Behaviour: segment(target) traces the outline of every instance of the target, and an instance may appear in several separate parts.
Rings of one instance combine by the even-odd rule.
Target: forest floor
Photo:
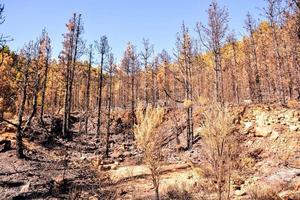
[[[15,153],[15,131],[13,127],[5,125],[0,133],[0,141],[11,141],[9,149],[0,148],[0,199],[123,199],[153,199],[154,193],[149,169],[143,164],[141,152],[135,146],[132,133],[128,128],[128,117],[125,111],[115,111],[110,146],[110,156],[107,160],[98,156],[104,153],[104,141],[95,137],[92,125],[90,129],[91,134],[86,135],[77,133],[81,123],[75,120],[73,125],[74,137],[69,141],[56,137],[45,137],[44,131],[34,128],[24,139],[26,159],[22,160],[17,159]],[[252,105],[245,109],[241,106],[232,108],[232,113],[239,113],[244,109],[239,128],[241,151],[238,159],[241,166],[238,173],[233,173],[231,193],[232,199],[287,199],[300,199],[300,107],[289,108],[276,105]],[[201,120],[201,111],[196,109],[194,114],[195,124],[195,132],[199,134],[191,150],[178,150],[175,129],[175,122],[179,135],[180,144],[185,147],[185,128],[184,111],[179,109],[169,109],[162,124],[159,128],[164,136],[163,154],[164,158],[161,170],[160,193],[164,199],[214,199],[213,195],[204,197],[201,192],[203,180],[208,181],[198,173],[197,169],[205,158],[206,147],[201,138],[201,129],[197,127]],[[92,118],[91,124],[96,120]],[[173,121],[176,115],[177,120]],[[102,134],[99,138],[104,138]]]

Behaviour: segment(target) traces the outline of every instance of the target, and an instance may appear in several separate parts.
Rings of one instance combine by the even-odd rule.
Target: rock
[[[242,187],[240,190],[236,190],[235,193],[236,196],[243,196],[247,194],[247,193]]]
[[[111,169],[111,165],[100,165],[98,169],[100,169],[102,171],[107,171]]]
[[[299,127],[295,125],[290,125],[289,127],[290,131],[295,132],[299,130]]]
[[[20,192],[21,193],[27,193],[29,190],[31,184],[29,181],[28,183],[22,186]]]
[[[294,179],[300,175],[300,169],[292,168],[284,168],[280,169],[271,175],[262,179],[258,184],[263,188],[271,188],[273,192],[277,192],[276,193],[281,191],[288,186],[288,184],[292,182]]]
[[[65,175],[61,174],[53,178],[54,181],[57,186],[59,186],[63,185],[65,181],[64,176]]]
[[[111,166],[111,170],[116,170],[118,166],[119,165],[113,164]]]
[[[119,158],[121,156],[121,152],[119,151],[114,151],[111,155],[112,158]]]
[[[89,197],[89,200],[99,200],[99,197],[96,195],[94,196]]]
[[[281,198],[279,199],[286,200],[293,200],[291,199],[295,200],[300,199],[300,192],[298,191],[299,192],[289,190],[288,191],[284,191],[279,193],[278,196]]]
[[[272,132],[272,128],[268,126],[259,126],[255,127],[255,133],[254,135],[258,137],[266,137],[270,136]]]
[[[246,129],[250,129],[253,125],[254,124],[250,121],[251,122],[244,122],[244,128]]]
[[[268,116],[264,113],[260,113],[262,114],[257,115],[255,121],[257,127],[265,126],[263,125],[266,124],[269,120],[269,116]]]
[[[272,131],[271,137],[269,137],[273,140],[277,140],[279,136],[279,132],[277,131]]]
[[[86,156],[82,156],[81,155],[80,160],[84,161],[88,159],[87,158]]]
[[[249,121],[251,122],[244,122],[244,128],[242,132],[243,134],[247,134],[252,130],[254,126],[253,127],[253,122]]]

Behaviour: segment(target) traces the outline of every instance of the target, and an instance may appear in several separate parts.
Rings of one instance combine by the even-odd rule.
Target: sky
[[[10,35],[14,40],[9,43],[10,48],[16,51],[20,49],[27,41],[34,40],[41,34],[43,28],[46,28],[52,41],[53,52],[53,56],[57,57],[62,47],[63,33],[67,32],[65,25],[71,17],[74,12],[82,14],[85,29],[83,37],[88,43],[92,43],[103,35],[107,35],[113,52],[118,59],[120,59],[127,44],[130,40],[137,48],[138,52],[142,47],[142,42],[143,38],[149,38],[150,43],[154,44],[155,52],[159,52],[164,48],[172,54],[175,44],[177,31],[178,32],[183,21],[189,28],[191,33],[194,32],[196,21],[207,22],[207,10],[210,4],[211,0],[0,0],[0,3],[5,4],[5,13],[6,19],[5,23],[0,26],[0,34]],[[265,4],[265,0],[218,0],[219,4],[228,8],[230,19],[229,25],[240,37],[245,31],[243,30],[245,17],[248,11],[257,19],[261,18],[260,13]]]

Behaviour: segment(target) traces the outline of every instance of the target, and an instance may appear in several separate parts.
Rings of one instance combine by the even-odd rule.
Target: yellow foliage
[[[208,105],[209,101],[209,99],[203,96],[198,96],[197,101],[197,103],[201,105],[201,106],[205,106]]]
[[[157,134],[154,130],[162,123],[164,114],[164,109],[160,107],[154,108],[152,106],[148,105],[146,109],[145,114],[144,113],[141,105],[139,105],[136,113],[137,121],[137,125],[135,125],[134,130],[136,141],[140,147],[144,150],[150,145],[154,142]]]

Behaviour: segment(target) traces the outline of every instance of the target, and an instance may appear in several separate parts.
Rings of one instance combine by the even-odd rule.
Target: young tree
[[[144,160],[151,172],[151,176],[153,184],[155,191],[156,200],[160,200],[159,191],[159,183],[161,167],[161,147],[163,139],[157,129],[158,126],[162,123],[164,115],[164,109],[160,107],[154,108],[148,104],[144,115],[144,110],[139,106],[136,113],[137,119],[137,123],[134,128],[134,132],[137,144],[142,149],[143,153]]]
[[[98,76],[98,102],[97,109],[98,107],[97,118],[97,132],[96,134],[97,138],[100,134],[101,120],[101,113],[102,99],[103,81],[103,71],[105,60],[107,59],[110,49],[108,42],[108,40],[106,36],[102,36],[100,39],[100,43],[96,41],[96,46],[98,50],[100,57],[100,62]]]
[[[235,160],[238,154],[238,144],[236,140],[236,136],[234,128],[235,126],[233,123],[233,117],[224,106],[217,104],[208,107],[203,113],[204,117],[204,123],[202,124],[203,132],[202,130],[204,145],[206,146],[204,155],[206,155],[206,158],[202,166],[202,170],[211,177],[211,181],[205,182],[212,184],[213,188],[216,188],[217,198],[218,200],[225,199],[230,199],[231,176]]]
[[[197,23],[197,27],[196,29],[198,33],[200,40],[207,50],[213,53],[214,59],[215,83],[215,92],[216,102],[224,104],[224,93],[223,80],[222,57],[222,46],[224,45],[228,28],[228,17],[229,15],[227,9],[223,8],[220,8],[216,0],[212,0],[211,4],[207,12],[208,14],[208,22],[207,26],[202,25],[201,23]]]

